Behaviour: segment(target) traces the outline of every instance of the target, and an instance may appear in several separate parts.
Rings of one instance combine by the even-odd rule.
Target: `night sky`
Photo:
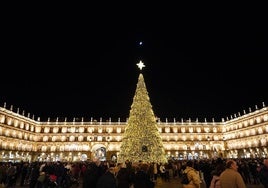
[[[155,115],[163,120],[167,118],[172,122],[174,117],[179,121],[183,118],[204,121],[205,117],[210,122],[213,117],[217,121],[238,113],[243,114],[243,110],[255,109],[255,104],[260,108],[263,102],[268,105],[268,80],[267,67],[268,57],[266,20],[264,11],[247,9],[239,11],[235,9],[205,9],[205,4],[203,9],[193,8],[165,11],[155,10],[151,12],[147,9],[137,12],[125,9],[121,12],[115,11],[91,12],[63,10],[35,10],[34,12],[10,13],[4,20],[1,31],[1,78],[0,101],[2,107],[5,101],[8,109],[13,104],[13,111],[20,110],[20,114],[24,111],[44,121],[58,117],[62,120],[66,117],[71,121],[75,118],[88,120],[92,117],[98,120],[102,118],[104,122],[110,117],[115,122],[119,117],[123,122],[128,117],[140,71],[136,65],[141,59],[146,66],[142,71]],[[139,45],[140,40],[143,44]]]

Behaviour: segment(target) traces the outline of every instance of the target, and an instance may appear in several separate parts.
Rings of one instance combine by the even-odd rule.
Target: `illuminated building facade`
[[[118,121],[104,120],[101,119],[97,121],[92,118],[88,121],[74,119],[73,121],[60,121],[57,119],[52,122],[49,118],[46,122],[34,119],[14,111],[12,109],[7,109],[6,106],[0,108],[0,161],[55,161],[59,160],[64,161],[77,161],[91,159],[97,157],[103,160],[116,160],[121,145],[122,137],[127,121],[121,121],[119,118]],[[171,121],[165,120],[157,119],[158,127],[163,143],[167,157],[179,159],[197,159],[217,157],[236,158],[240,157],[245,158],[268,157],[268,109],[263,102],[261,109],[256,106],[254,111],[249,110],[249,112],[242,115],[238,114],[231,118],[220,122],[206,122],[192,121],[191,119],[178,121],[175,119]]]

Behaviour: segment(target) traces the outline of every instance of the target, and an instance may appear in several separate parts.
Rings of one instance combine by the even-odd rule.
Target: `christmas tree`
[[[138,161],[147,162],[166,163],[167,161],[162,141],[157,125],[156,118],[154,114],[143,76],[140,72],[138,79],[138,81],[135,93],[131,107],[130,113],[125,130],[123,137],[122,143],[118,157],[118,162],[123,162],[127,160],[134,162],[140,162]],[[144,64],[140,61],[138,65],[141,70],[144,66]]]

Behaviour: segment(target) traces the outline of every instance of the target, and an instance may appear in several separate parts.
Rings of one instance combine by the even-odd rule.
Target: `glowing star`
[[[141,71],[143,67],[145,67],[144,63],[142,61],[138,61],[140,62],[136,64],[139,68]]]
[[[141,40],[139,43],[140,47],[143,43]]]

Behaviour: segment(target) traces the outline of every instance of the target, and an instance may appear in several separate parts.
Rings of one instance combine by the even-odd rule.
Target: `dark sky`
[[[262,102],[268,105],[267,73],[268,51],[265,12],[257,8],[238,9],[234,8],[211,9],[202,4],[202,10],[197,6],[193,8],[163,9],[125,10],[121,12],[115,10],[83,11],[68,9],[52,9],[29,11],[11,12],[5,17],[1,32],[1,78],[0,101],[2,107],[5,101],[8,108],[12,105],[15,112],[19,108],[25,112],[45,120],[49,117],[54,118],[58,117],[62,118],[66,117],[70,120],[83,117],[88,120],[92,117],[96,119],[102,118],[107,120],[110,116],[115,122],[120,117],[123,121],[128,117],[138,78],[139,70],[136,65],[141,58],[146,66],[142,71],[155,115],[162,119],[177,120],[190,118],[202,121],[206,118],[210,121],[213,117],[218,121],[239,112],[242,114],[243,110],[255,109],[255,105],[262,106]],[[139,46],[139,41],[143,41],[143,45]]]

